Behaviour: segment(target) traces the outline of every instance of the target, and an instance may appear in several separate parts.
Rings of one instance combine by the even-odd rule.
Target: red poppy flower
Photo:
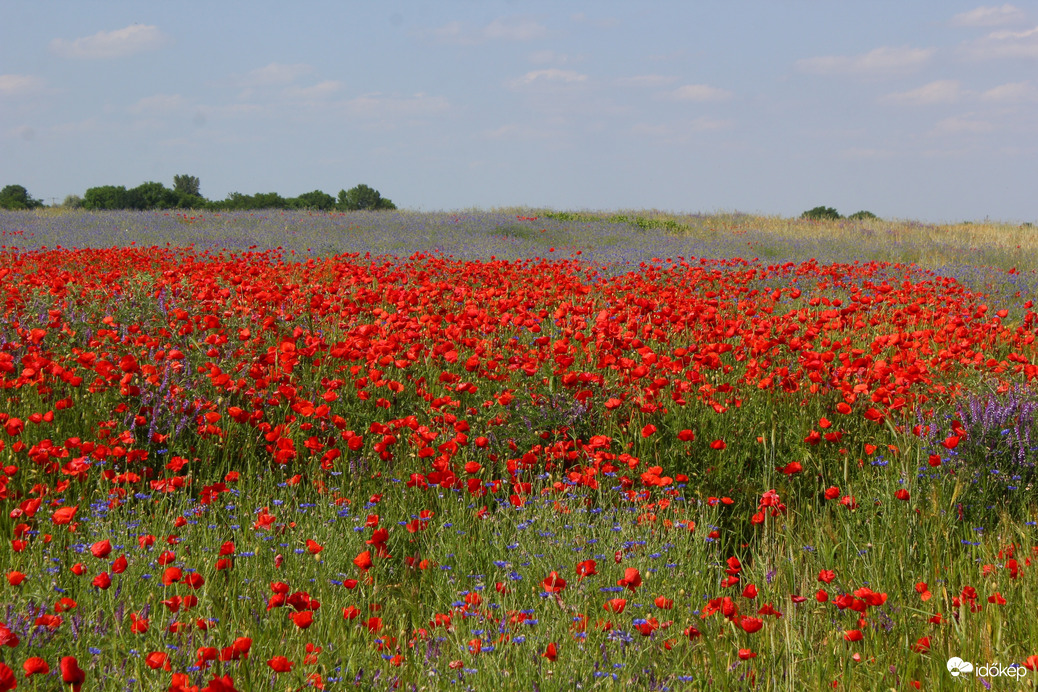
[[[267,661],[268,666],[277,673],[291,672],[295,662],[290,661],[284,656],[275,656]]]
[[[857,642],[862,640],[863,636],[862,632],[858,629],[853,629],[845,632],[844,637],[845,641],[850,642]]]
[[[30,657],[23,662],[23,669],[26,677],[29,677],[33,675],[47,675],[50,671],[49,665],[43,658],[37,657]],[[4,688],[0,685],[0,691]]]
[[[80,692],[82,685],[85,680],[85,673],[79,666],[76,658],[72,656],[62,657],[59,666],[63,682],[73,686],[73,692]]]
[[[6,692],[17,688],[17,680],[12,669],[0,661],[0,692]],[[27,672],[26,675],[31,674]]]
[[[90,549],[91,554],[96,558],[103,558],[108,556],[112,550],[112,546],[109,540],[106,540],[95,542]]]
[[[642,585],[642,578],[638,569],[634,568],[625,568],[624,577],[616,582],[620,586],[624,586],[633,591]]]
[[[558,593],[565,589],[567,584],[566,580],[561,577],[555,571],[551,571],[547,577],[542,581],[542,585],[545,591],[549,593]]]
[[[373,563],[371,557],[371,553],[369,550],[365,550],[354,558],[353,563],[361,570],[365,572],[369,570]]]
[[[597,565],[596,561],[592,559],[583,561],[577,564],[576,568],[576,572],[579,576],[579,581],[588,576],[596,575],[597,573],[596,569]]]
[[[550,661],[555,662],[558,656],[557,647],[555,643],[551,641],[547,646],[542,656]]]

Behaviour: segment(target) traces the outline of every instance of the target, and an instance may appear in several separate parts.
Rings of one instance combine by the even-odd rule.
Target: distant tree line
[[[340,190],[336,198],[318,189],[288,199],[275,192],[259,193],[251,195],[233,192],[222,200],[208,200],[201,195],[199,177],[187,175],[175,175],[172,189],[158,182],[147,182],[129,189],[124,186],[105,185],[87,189],[83,196],[69,195],[61,206],[68,208],[80,208],[90,210],[122,210],[201,209],[216,211],[270,209],[283,209],[329,211],[383,210],[397,209],[394,203],[366,184],[360,184],[348,190]],[[44,205],[40,200],[33,199],[22,185],[9,185],[0,192],[0,209],[33,209]]]
[[[801,218],[805,219],[820,220],[839,220],[844,218],[834,207],[818,206],[802,213]],[[878,219],[876,215],[869,211],[865,210],[861,210],[847,217],[848,220],[855,220]]]

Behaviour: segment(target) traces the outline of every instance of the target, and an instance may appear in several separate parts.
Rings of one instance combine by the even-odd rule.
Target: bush
[[[866,220],[879,219],[879,217],[871,212],[866,210],[861,210],[847,217],[848,219],[853,220]]]
[[[43,202],[33,198],[29,195],[25,187],[18,185],[9,185],[0,190],[0,208],[14,210],[29,210],[43,206]]]
[[[360,184],[348,190],[339,190],[336,208],[341,211],[374,210],[396,210],[395,204],[387,198],[383,198],[379,192],[365,184]]]
[[[836,209],[830,207],[818,206],[802,213],[801,218],[805,219],[820,220],[838,220],[842,218]]]

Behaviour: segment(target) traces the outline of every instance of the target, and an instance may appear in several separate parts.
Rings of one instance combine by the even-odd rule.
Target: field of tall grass
[[[211,214],[22,212],[0,214],[0,551],[0,690],[337,690],[1034,689],[1038,665],[1038,440],[1034,229],[986,223],[933,226],[904,221],[815,222],[750,216],[504,209],[495,211]]]

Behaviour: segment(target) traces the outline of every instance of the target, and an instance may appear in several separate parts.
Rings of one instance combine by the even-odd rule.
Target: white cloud
[[[162,47],[168,43],[167,37],[159,31],[156,26],[135,24],[124,28],[112,31],[101,31],[93,35],[72,40],[56,38],[50,42],[51,51],[63,57],[78,59],[105,59],[125,57]]]
[[[971,57],[979,59],[1002,58],[1038,58],[1038,25],[1030,30],[1020,31],[1010,31],[1006,30],[993,32],[982,38],[965,45],[965,52]]]
[[[293,83],[300,77],[311,72],[313,68],[306,64],[291,64],[271,63],[266,66],[249,72],[238,80],[239,85],[245,87],[258,87],[281,86]]]
[[[546,37],[548,33],[547,28],[535,21],[527,18],[516,17],[496,19],[484,26],[477,28],[468,28],[460,22],[455,21],[425,33],[440,42],[464,45],[475,45],[491,41],[530,41]]]
[[[956,102],[962,95],[959,82],[955,80],[938,80],[909,91],[887,94],[880,100],[891,103],[914,105],[926,105]]]
[[[187,106],[187,101],[181,94],[157,94],[153,96],[142,98],[129,108],[130,112],[136,115],[147,114],[162,114],[180,110]]]
[[[705,84],[692,84],[679,87],[677,89],[658,95],[662,98],[677,101],[710,102],[726,100],[732,97],[732,92]]]
[[[796,66],[801,71],[814,74],[829,75],[852,74],[873,76],[904,73],[918,68],[928,61],[936,51],[931,48],[889,47],[884,46],[864,54],[853,56],[825,56],[798,60]]]
[[[582,60],[583,56],[576,57],[563,53],[559,53],[550,49],[545,49],[530,54],[529,58],[531,62],[538,64],[565,64],[571,62],[578,62]]]
[[[573,22],[581,24],[588,24],[596,28],[605,29],[619,27],[621,23],[619,19],[609,17],[601,18],[590,18],[584,12],[572,14],[570,18]]]
[[[0,75],[0,97],[11,97],[35,94],[44,90],[45,84],[43,80],[37,77],[30,75],[8,74]]]
[[[556,68],[549,68],[528,72],[521,77],[511,82],[511,86],[518,87],[528,85],[537,82],[572,83],[585,82],[588,76],[571,70],[563,70]]]
[[[619,78],[615,81],[617,86],[626,87],[642,87],[659,88],[673,83],[678,78],[671,76],[650,74],[646,75],[638,75],[629,77]]]
[[[527,19],[496,19],[482,29],[482,35],[488,40],[498,40],[527,41],[542,38],[547,35],[547,29],[538,23]]]
[[[690,141],[691,136],[698,133],[721,130],[730,128],[733,124],[731,120],[711,118],[705,116],[688,121],[672,124],[662,124],[636,123],[631,129],[633,134],[658,138],[677,143],[684,143]]]
[[[1028,82],[1016,82],[1000,85],[992,88],[982,93],[981,96],[982,100],[1003,103],[1012,103],[1033,102],[1038,101],[1038,88],[1032,85]]]
[[[970,11],[954,15],[950,23],[956,26],[977,27],[996,26],[1018,22],[1025,18],[1024,11],[1008,3],[1001,6],[982,6]]]
[[[492,130],[488,130],[481,133],[481,138],[493,140],[547,140],[560,137],[563,131],[557,124],[547,123],[539,127],[527,124],[509,123]]]
[[[450,105],[446,97],[436,96],[431,96],[421,93],[408,97],[390,96],[378,93],[374,93],[357,97],[341,103],[345,110],[350,115],[363,118],[383,119],[424,117],[443,114],[450,109]]]
[[[931,132],[934,135],[980,134],[992,131],[993,127],[989,122],[974,119],[968,116],[961,117],[956,116],[943,119],[937,123]]]
[[[308,87],[296,87],[292,88],[286,92],[286,96],[296,99],[312,100],[326,98],[340,91],[344,85],[341,82],[333,80],[326,80]]]

